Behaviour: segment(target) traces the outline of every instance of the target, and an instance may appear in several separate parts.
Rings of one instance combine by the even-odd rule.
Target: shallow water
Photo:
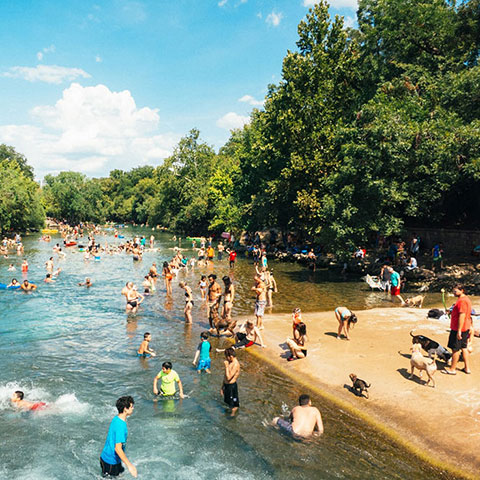
[[[194,326],[186,327],[183,322],[183,293],[175,284],[172,301],[166,299],[160,280],[157,292],[145,300],[137,315],[127,317],[120,291],[127,279],[139,284],[153,260],[159,265],[171,255],[173,245],[166,235],[157,235],[161,240],[161,252],[147,252],[142,262],[134,262],[126,255],[102,256],[100,262],[84,262],[82,254],[69,248],[66,260],[54,260],[63,270],[56,284],[43,284],[44,265],[57,238],[48,245],[34,236],[26,239],[26,257],[30,264],[29,278],[40,286],[35,293],[0,291],[2,318],[0,326],[0,478],[32,480],[47,479],[100,479],[99,458],[110,420],[115,414],[114,402],[119,396],[128,394],[135,398],[135,410],[129,421],[127,454],[139,470],[139,478],[205,479],[226,476],[233,479],[306,478],[337,479],[450,478],[443,473],[418,460],[367,425],[331,404],[313,396],[313,403],[321,408],[326,432],[320,439],[299,443],[266,425],[270,419],[288,411],[296,402],[302,390],[275,370],[243,351],[239,353],[242,372],[239,382],[241,408],[237,418],[230,418],[224,409],[219,392],[222,379],[223,357],[213,353],[212,375],[197,374],[191,363],[201,330],[205,328],[205,315],[196,286],[201,269],[184,277],[195,289]],[[314,276],[295,264],[273,263],[280,292],[275,299],[274,313],[289,311],[297,305],[306,311],[331,309],[339,304],[347,304],[357,309],[385,303],[382,294],[371,293],[361,282],[328,282],[321,271]],[[189,399],[154,401],[152,381],[164,360],[171,360],[180,376]],[[252,313],[253,299],[249,291],[252,281],[252,267],[248,260],[240,259],[234,272],[237,289],[236,314]],[[27,400],[42,400],[51,404],[47,410],[33,414],[14,412],[8,403],[11,393],[18,389],[25,390]],[[152,359],[139,359],[134,355],[146,330],[152,333],[152,345],[160,355]],[[21,257],[0,260],[0,283],[9,281],[8,263],[14,263],[20,271]],[[89,290],[76,285],[89,275],[95,285]],[[215,272],[220,278],[228,269],[225,259],[221,266],[215,265]]]

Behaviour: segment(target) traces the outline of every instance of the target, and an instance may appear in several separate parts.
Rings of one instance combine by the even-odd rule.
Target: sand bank
[[[449,376],[441,373],[444,363],[437,361],[439,369],[435,374],[436,388],[427,387],[417,376],[409,380],[411,338],[409,332],[414,329],[416,334],[423,334],[447,346],[449,325],[438,320],[426,318],[427,310],[399,308],[388,308],[356,312],[359,320],[357,325],[351,332],[351,341],[339,340],[334,336],[338,325],[333,312],[303,314],[303,318],[308,327],[308,355],[306,359],[287,362],[286,336],[291,336],[291,314],[267,315],[265,319],[264,341],[267,345],[266,349],[255,347],[249,349],[250,353],[259,356],[310,388],[352,410],[365,419],[373,422],[384,431],[424,458],[449,470],[467,472],[471,478],[479,478],[480,462],[480,340],[475,337],[471,359],[471,376],[457,370],[457,376]],[[349,373],[354,373],[372,385],[369,390],[370,399],[356,397],[347,387],[351,385]],[[329,419],[324,419],[327,429]]]

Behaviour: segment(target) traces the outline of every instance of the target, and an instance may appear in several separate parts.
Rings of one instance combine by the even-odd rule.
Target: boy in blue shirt
[[[203,370],[210,374],[211,359],[210,358],[211,345],[208,341],[208,332],[202,332],[200,336],[202,340],[198,347],[193,361],[193,365],[196,365],[198,360],[197,372],[199,373]]]
[[[119,413],[111,422],[108,432],[106,441],[100,457],[100,462],[103,476],[117,476],[125,470],[122,464],[122,460],[125,464],[133,477],[137,477],[137,469],[128,459],[125,453],[125,446],[128,434],[126,419],[133,413],[134,405],[134,399],[130,396],[125,396],[117,399],[116,406]]]

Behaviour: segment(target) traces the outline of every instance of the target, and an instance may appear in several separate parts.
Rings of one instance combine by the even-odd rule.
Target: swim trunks
[[[150,358],[151,356],[151,355],[146,353],[142,353],[142,354],[137,352],[137,357]]]
[[[36,402],[30,409],[31,411],[35,411],[44,409],[46,407],[46,403],[42,402]]]
[[[231,384],[225,384],[223,385],[224,397],[224,401],[230,408],[239,407],[238,388],[236,381],[235,383]]]
[[[102,475],[103,477],[114,476],[119,476],[125,470],[121,463],[117,464],[109,464],[103,461],[103,460],[100,456],[100,463],[102,470]]]
[[[466,349],[468,345],[469,331],[461,332],[461,339],[457,338],[458,331],[454,330],[451,330],[449,336],[448,344],[447,346],[454,351],[458,351],[462,349]]]
[[[400,286],[393,286],[392,284],[391,289],[391,296],[396,296],[400,295]]]
[[[277,421],[277,426],[288,433],[293,435],[295,434],[293,430],[292,423],[289,421],[279,418]]]
[[[127,304],[131,306],[133,308],[137,307],[138,304],[136,300],[130,300],[132,301],[128,301]]]
[[[199,371],[209,369],[210,369],[211,365],[211,359],[206,359],[202,360],[202,359],[198,361],[197,371]]]
[[[255,312],[254,312],[256,316],[264,316],[265,307],[266,305],[266,301],[262,300],[263,301],[257,300],[255,303]]]

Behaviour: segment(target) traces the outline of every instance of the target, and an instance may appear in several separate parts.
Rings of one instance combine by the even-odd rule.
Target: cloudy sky
[[[228,139],[230,130],[247,122],[251,108],[261,108],[268,84],[279,82],[282,60],[288,49],[294,49],[297,38],[297,25],[316,0],[41,0],[16,0],[0,3],[0,40],[2,47],[0,62],[0,140],[26,155],[38,178],[63,170],[76,170],[91,176],[104,176],[113,168],[129,169],[146,163],[157,165],[170,154],[177,141],[192,128],[200,129],[202,139],[217,149]],[[356,0],[331,0],[331,13],[344,15],[349,26],[355,22]]]

